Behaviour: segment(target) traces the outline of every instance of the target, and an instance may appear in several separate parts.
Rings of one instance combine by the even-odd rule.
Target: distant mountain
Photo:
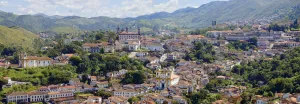
[[[58,27],[70,27],[82,30],[95,30],[106,29],[115,30],[119,24],[123,28],[126,26],[133,29],[139,27],[147,28],[146,30],[152,29],[153,30],[157,30],[162,27],[167,28],[181,27],[192,28],[198,28],[208,26],[210,26],[211,22],[215,20],[219,23],[240,20],[245,20],[260,19],[266,17],[272,17],[278,19],[282,19],[288,17],[292,18],[296,18],[300,16],[299,10],[300,6],[300,0],[230,0],[228,1],[216,1],[205,4],[197,8],[192,8],[190,7],[178,10],[172,13],[162,12],[155,13],[148,15],[141,16],[134,18],[121,18],[99,17],[87,18],[75,16],[47,16],[43,14],[33,15],[15,15],[11,13],[0,12],[0,25],[11,26],[19,26],[31,31],[34,32],[50,31]]]
[[[26,30],[22,28],[18,27],[9,27],[1,26],[0,24],[0,44],[3,44],[9,46],[20,46],[20,47],[32,49],[33,47],[32,48],[34,40],[35,39],[39,37],[33,33]]]

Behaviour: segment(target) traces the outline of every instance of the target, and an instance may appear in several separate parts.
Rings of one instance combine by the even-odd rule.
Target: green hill
[[[38,38],[38,36],[22,28],[18,27],[9,27],[11,28],[3,26],[0,25],[0,44],[3,44],[9,46],[14,46],[32,49],[33,47],[33,40],[37,38]]]
[[[68,33],[73,34],[78,33],[81,31],[77,28],[69,27],[56,27],[52,29],[53,32],[60,33]]]
[[[259,19],[268,18],[274,20],[279,20],[284,19],[288,17],[292,19],[300,17],[300,0],[231,0],[227,1],[216,1],[205,4],[197,8],[186,8],[178,10],[172,13],[162,12],[141,16],[134,18],[112,18],[103,16],[99,17],[87,18],[75,16],[69,16],[65,17],[61,16],[34,15],[17,15],[0,11],[0,25],[11,26],[19,26],[36,33],[45,31],[64,32],[69,32],[75,30],[68,28],[67,31],[60,31],[66,27],[71,27],[76,28],[80,30],[97,30],[104,29],[115,30],[119,24],[123,29],[124,27],[135,28],[135,30],[137,26],[147,28],[147,29],[157,30],[161,28],[182,28],[182,27],[190,29],[193,28],[198,28],[210,26],[212,21],[216,20],[217,23],[232,22],[230,21],[245,20]]]

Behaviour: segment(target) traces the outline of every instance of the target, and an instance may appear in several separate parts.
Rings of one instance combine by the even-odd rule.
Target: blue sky
[[[85,17],[110,16],[108,17],[134,17],[147,14],[164,11],[167,12],[172,12],[181,8],[190,7],[198,7],[203,4],[208,3],[212,1],[221,1],[219,0],[0,0],[0,10],[8,12],[12,12],[18,14],[32,14],[43,13],[49,15],[74,16],[73,15]]]

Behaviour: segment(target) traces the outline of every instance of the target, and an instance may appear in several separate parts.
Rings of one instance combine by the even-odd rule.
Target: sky
[[[208,3],[212,1],[221,1],[219,0],[0,0],[0,11],[10,12],[18,14],[36,14],[41,13],[52,16],[52,15],[69,16],[93,17],[103,16],[124,18],[127,17],[137,17],[137,16],[149,14],[157,12],[172,12],[179,9],[187,7],[198,7],[203,4]]]

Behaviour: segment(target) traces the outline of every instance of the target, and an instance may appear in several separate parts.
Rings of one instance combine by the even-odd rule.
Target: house
[[[110,97],[104,101],[105,103],[106,104],[129,104],[128,99],[124,97],[119,97],[113,96],[111,97]]]
[[[170,96],[169,92],[166,90],[164,90],[160,92],[160,95],[166,97]]]
[[[90,84],[91,86],[95,86],[97,82],[97,76],[90,76],[89,81],[90,79]]]
[[[160,69],[161,67],[162,66],[158,63],[148,63],[146,66],[146,67],[154,70],[155,69]]]
[[[60,91],[65,92],[76,92],[76,86],[72,85],[68,85],[70,86],[60,86]]]
[[[106,76],[110,78],[112,78],[121,77],[121,76],[126,74],[128,71],[124,69],[121,70],[107,73]]]
[[[52,59],[48,57],[43,57],[31,56],[27,56],[27,54],[25,53],[21,53],[19,56],[19,67],[23,68],[36,67],[43,67],[53,65]]]
[[[175,60],[180,59],[180,55],[178,53],[174,52],[172,53],[167,53],[167,57],[166,60],[171,61]]]
[[[86,104],[101,104],[102,102],[102,98],[98,96],[89,96],[85,102],[83,103]]]
[[[256,104],[268,104],[269,100],[269,98],[264,97],[260,95],[257,95],[255,96],[256,100]]]
[[[75,87],[79,86],[81,82],[80,83],[80,79],[76,78],[72,78],[74,79],[69,80],[69,84],[72,85],[77,86]]]
[[[136,55],[136,57],[144,57],[149,55],[149,53],[147,52],[137,52]]]
[[[97,82],[96,84],[99,89],[101,89],[108,88],[109,84],[109,82],[107,81],[103,81],[101,82]]]
[[[137,51],[140,46],[140,41],[130,40],[131,41],[128,40],[126,41],[122,44],[122,48],[123,46],[126,50],[131,51]]]
[[[107,53],[110,52],[114,52],[115,50],[115,45],[113,43],[107,42],[103,42],[99,43],[86,43],[82,45],[82,49],[87,52],[93,53],[97,53],[101,52],[102,48],[103,50],[103,51]]]
[[[132,89],[118,89],[114,91],[113,94],[114,96],[121,97],[125,97],[129,98],[130,97],[139,95],[139,91]]]
[[[147,57],[148,61],[152,64],[161,62],[159,61],[161,60],[157,57]]]
[[[69,59],[73,56],[78,56],[78,54],[63,54],[60,56],[56,56],[58,57],[54,58],[54,64],[57,65],[64,65],[69,64]]]
[[[7,95],[6,97],[7,103],[12,102],[21,103],[25,103],[29,102],[28,97],[29,99],[29,95],[25,92],[14,92],[12,93]]]
[[[158,43],[150,42],[143,42],[141,46],[141,47],[153,52],[162,52],[166,49],[164,49],[162,44]]]

